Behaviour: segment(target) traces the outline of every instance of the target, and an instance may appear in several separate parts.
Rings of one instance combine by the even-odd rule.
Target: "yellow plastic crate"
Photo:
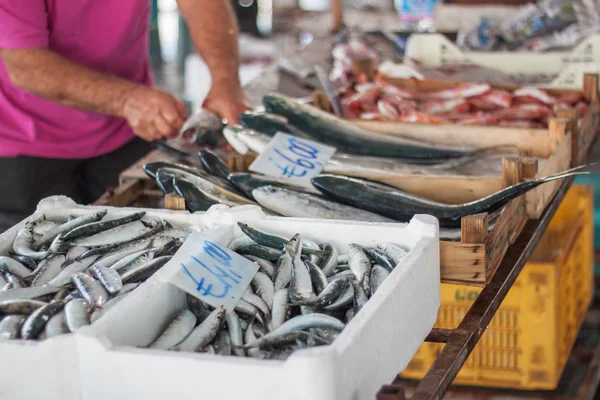
[[[454,384],[532,390],[555,390],[593,295],[593,190],[587,186],[575,186],[570,189],[529,261],[508,294],[479,342],[459,373]],[[441,284],[441,303],[436,328],[456,328],[480,292],[481,288],[450,284]],[[401,375],[405,378],[422,379],[444,346],[437,343],[424,343]]]

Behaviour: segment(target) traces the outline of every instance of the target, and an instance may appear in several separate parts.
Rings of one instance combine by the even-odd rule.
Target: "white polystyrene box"
[[[368,247],[387,240],[411,249],[409,253],[359,313],[347,326],[332,345],[297,351],[285,361],[220,356],[207,354],[173,352],[135,347],[149,345],[166,327],[177,313],[186,306],[186,294],[169,282],[169,273],[163,269],[97,323],[78,332],[77,341],[83,398],[87,400],[122,399],[246,399],[373,399],[381,386],[390,382],[409,362],[435,323],[440,302],[439,247],[437,220],[429,216],[417,216],[408,224],[390,224],[270,217],[266,217],[255,207],[220,208],[212,216],[219,214],[215,226],[205,234],[224,246],[243,234],[235,222],[242,221],[268,232],[288,236],[299,233],[312,241],[333,243],[344,254],[346,245],[354,242]]]
[[[38,342],[32,341],[0,341],[0,399],[21,400],[41,399],[48,400],[73,400],[82,398],[79,375],[79,358],[76,345],[76,335],[63,335]],[[40,202],[35,213],[7,231],[0,236],[0,254],[4,255],[11,251],[14,239],[19,230],[29,221],[45,216],[49,219],[75,217],[101,210],[108,210],[107,218],[119,217],[143,210],[135,208],[94,207],[78,205],[68,197],[55,196],[44,199]],[[187,212],[143,209],[150,216],[161,217],[177,227],[188,227],[194,225],[205,226],[218,218],[210,213],[202,214],[191,214]]]

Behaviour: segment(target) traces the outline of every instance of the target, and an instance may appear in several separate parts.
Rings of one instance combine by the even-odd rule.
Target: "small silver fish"
[[[186,309],[176,315],[165,331],[148,347],[150,348],[168,350],[179,344],[184,340],[185,340],[195,327],[197,320],[194,314],[190,310]]]
[[[123,286],[120,274],[116,270],[104,267],[95,266],[90,268],[90,271],[95,279],[99,281],[109,294],[113,295],[117,293],[121,290]]]
[[[89,304],[85,300],[81,299],[73,299],[65,305],[66,324],[70,332],[74,333],[84,326],[90,325],[90,320],[91,310]]]
[[[0,340],[12,340],[20,338],[20,331],[22,324],[26,317],[22,315],[11,315],[3,317],[0,321]]]
[[[256,274],[251,283],[255,293],[262,298],[267,305],[269,309],[272,309],[273,304],[273,300],[275,292],[273,283],[267,274],[259,271]]]
[[[243,345],[242,329],[239,318],[235,312],[231,311],[232,312],[226,312],[225,316],[227,324],[227,329],[230,336],[230,341],[233,346],[232,350],[235,355],[243,357],[245,354],[244,350],[238,347]]]
[[[225,310],[222,308],[219,309],[215,309],[208,318],[195,328],[185,340],[173,348],[176,350],[193,352],[202,350],[206,346],[212,341],[223,325],[225,318]]]
[[[69,328],[67,327],[66,316],[65,311],[60,311],[51,318],[47,323],[44,330],[47,338],[49,338],[69,333]]]
[[[85,273],[76,273],[71,277],[72,281],[84,300],[87,301],[91,308],[100,308],[109,300],[110,296],[100,283]]]

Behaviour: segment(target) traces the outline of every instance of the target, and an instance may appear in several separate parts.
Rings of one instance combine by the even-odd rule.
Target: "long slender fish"
[[[321,194],[308,181],[293,181],[289,179],[282,178],[268,177],[261,175],[250,173],[231,173],[228,177],[229,181],[249,198],[253,199],[252,191],[255,189],[266,186],[273,186],[286,188],[297,191],[314,194]]]
[[[221,309],[216,309],[199,325],[190,333],[186,339],[173,348],[176,350],[187,351],[193,352],[202,350],[206,346],[212,341],[221,328],[225,320],[225,311],[222,307]]]
[[[64,234],[78,227],[99,221],[104,218],[108,211],[104,210],[89,215],[85,215],[74,219],[67,222],[49,231],[38,240],[36,240],[34,245],[34,249],[38,250],[42,246],[51,242],[54,238],[60,234]]]
[[[444,148],[434,144],[416,141],[412,139],[386,135],[365,130],[349,122],[343,120],[309,105],[299,103],[289,98],[267,94],[263,99],[264,108],[269,112],[286,117],[291,125],[301,130],[313,138],[325,144],[331,145],[347,153],[387,157],[399,157],[409,159],[429,159],[442,160],[467,156],[469,152],[456,149]]]
[[[253,195],[257,200],[261,206],[288,217],[313,218],[368,221],[369,222],[393,222],[390,219],[374,213],[316,196],[304,193],[296,192],[287,189],[269,186],[265,186],[253,191]]]
[[[491,213],[499,210],[511,200],[531,190],[544,183],[574,175],[582,175],[591,173],[581,169],[588,168],[591,164],[578,167],[553,175],[543,178],[533,179],[510,186],[479,200],[457,205],[438,202],[424,198],[381,184],[353,178],[331,175],[321,175],[312,179],[313,184],[323,193],[337,201],[356,207],[374,212],[399,221],[408,221],[416,214],[427,214],[435,216],[439,219],[441,227],[453,228],[460,227],[461,217],[486,212]]]
[[[202,165],[209,174],[226,182],[228,182],[228,175],[232,172],[229,167],[225,164],[221,158],[213,152],[209,150],[203,149],[198,154]]]
[[[145,215],[144,211],[136,213],[120,218],[110,220],[95,222],[80,226],[71,230],[64,235],[63,239],[65,242],[94,235],[140,219]]]

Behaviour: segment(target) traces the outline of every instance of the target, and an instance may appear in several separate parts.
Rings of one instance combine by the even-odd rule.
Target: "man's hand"
[[[203,107],[216,113],[223,118],[227,120],[228,125],[231,125],[239,123],[238,116],[249,108],[246,104],[241,90],[237,84],[232,87],[228,85],[214,84],[204,102]]]
[[[144,87],[135,87],[126,94],[122,108],[122,115],[127,121],[136,135],[147,141],[151,141],[163,138],[173,137],[177,135],[184,122],[186,117],[185,106],[179,101],[169,94],[164,92]]]

